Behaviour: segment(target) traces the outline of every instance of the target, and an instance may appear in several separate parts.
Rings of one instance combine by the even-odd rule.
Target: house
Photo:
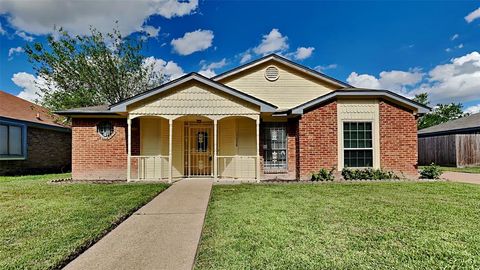
[[[419,153],[419,165],[430,165],[432,162],[438,165],[459,167],[472,166],[480,166],[480,113],[477,113],[424,129],[418,131]]]
[[[71,131],[70,127],[57,123],[58,116],[49,113],[47,109],[2,91],[0,91],[0,175],[28,174],[58,172],[70,171],[71,165]]]
[[[72,117],[73,154],[73,179],[117,179],[140,180],[171,179],[189,177],[201,177],[245,179],[308,179],[312,172],[324,168],[365,167],[382,168],[416,176],[417,156],[417,133],[416,118],[430,109],[398,94],[383,90],[359,89],[274,54],[235,68],[210,79],[196,73],[192,73],[112,105],[73,109],[57,113]]]

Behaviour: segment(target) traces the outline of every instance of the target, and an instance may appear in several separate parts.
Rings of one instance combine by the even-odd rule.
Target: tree
[[[431,112],[426,114],[418,119],[418,129],[423,129],[465,116],[469,114],[464,114],[462,109],[463,105],[460,103],[452,103],[448,104],[438,104],[433,108]],[[422,94],[417,94],[413,100],[427,106],[430,104],[427,93],[420,93]]]
[[[143,43],[142,39],[135,40],[121,35],[118,28],[114,28],[112,33],[103,34],[92,27],[90,36],[72,36],[61,28],[47,38],[47,46],[44,47],[41,43],[36,43],[32,46],[27,45],[25,49],[29,59],[33,65],[40,82],[37,85],[40,90],[37,94],[42,97],[39,103],[52,110],[59,110],[77,107],[92,106],[106,104],[112,104],[158,85],[163,81],[163,76],[153,70],[153,65],[149,66],[144,64],[144,56],[140,54]]]

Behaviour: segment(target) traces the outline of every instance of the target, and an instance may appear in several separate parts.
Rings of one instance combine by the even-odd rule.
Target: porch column
[[[260,132],[260,115],[258,115],[256,121],[256,162],[256,180],[258,184],[260,181],[260,172],[261,168],[260,159],[260,138],[259,140]]]
[[[172,181],[172,174],[173,176],[172,167],[173,162],[172,155],[172,143],[173,139],[172,137],[173,131],[172,133],[173,127],[173,120],[171,119],[169,119],[169,178],[168,182],[171,183]]]
[[[214,180],[216,181],[218,177],[218,168],[217,159],[218,143],[217,136],[218,138],[217,131],[217,119],[214,119],[214,153],[213,162]]]
[[[131,180],[131,121],[130,116],[128,116],[127,121],[127,143],[128,147],[127,158],[127,182],[130,182]]]

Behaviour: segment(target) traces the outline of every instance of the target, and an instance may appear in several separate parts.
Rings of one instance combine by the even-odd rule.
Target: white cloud
[[[168,61],[168,62],[162,59],[158,59],[152,56],[151,56],[144,59],[144,65],[151,66],[152,66],[154,72],[155,72],[160,75],[164,75],[167,80],[173,80],[182,76],[185,74],[182,68],[176,63],[172,61]]]
[[[264,55],[271,53],[288,50],[289,46],[287,42],[288,37],[281,34],[278,29],[275,28],[271,30],[269,34],[264,35],[262,40],[260,44],[252,50],[257,54]]]
[[[189,55],[195,52],[202,51],[210,47],[211,47],[214,36],[213,31],[209,30],[202,30],[200,29],[195,31],[185,33],[183,37],[176,39],[172,39],[171,44],[175,52],[181,55]]]
[[[213,69],[211,70],[216,69],[224,67],[227,63],[227,62],[226,58],[223,58],[223,59],[217,62],[213,62],[209,64],[205,64],[207,63],[204,61],[201,62],[202,67],[201,70]]]
[[[459,38],[459,34],[455,33],[457,34],[455,34],[449,39],[452,41],[457,40],[455,39]]]
[[[451,52],[453,50],[450,48],[446,48],[445,51],[447,52]]]
[[[17,96],[23,99],[33,102],[38,99],[41,99],[40,85],[45,85],[45,81],[41,78],[36,77],[29,73],[24,72],[20,72],[13,75],[12,80],[16,85],[22,88],[22,90]]]
[[[457,46],[455,47],[459,49],[460,49],[464,47],[463,43],[462,43]]]
[[[346,81],[355,86],[378,89],[383,88],[396,91],[409,97],[425,92],[429,94],[433,104],[438,103],[463,102],[474,101],[480,99],[479,91],[480,87],[480,53],[475,51],[460,57],[451,59],[449,63],[438,65],[433,68],[427,73],[423,73],[418,69],[411,69],[408,71],[384,71],[380,73],[378,77],[368,74],[359,74],[355,72],[351,73]]]
[[[154,26],[148,25],[146,25],[141,28],[141,31],[146,33],[150,38],[154,38],[158,37],[159,31],[160,31],[160,27],[156,28]]]
[[[0,35],[2,35],[6,34],[6,32],[3,28],[1,22],[0,25]]]
[[[467,22],[470,23],[475,20],[475,19],[480,18],[480,8],[477,8],[477,9],[473,11],[466,16],[464,17]]]
[[[15,34],[26,41],[30,42],[34,40],[35,39],[31,36],[30,36],[24,32],[22,31],[16,31]]]
[[[464,110],[465,113],[476,114],[476,113],[480,113],[480,104],[476,104],[478,105],[474,105],[469,107]]]
[[[251,60],[252,58],[253,57],[251,52],[249,51],[251,50],[247,50],[247,51],[241,54],[240,55],[240,64],[243,64]]]
[[[418,69],[412,69],[408,71],[400,71],[396,70],[388,71],[383,71],[380,73],[378,78],[372,75],[366,74],[360,74],[353,72],[348,76],[347,81],[350,84],[356,87],[376,89],[386,89],[395,91],[407,96],[409,88],[417,84],[421,81],[423,77],[423,73]]]
[[[200,70],[198,73],[208,78],[210,78],[216,76],[216,72],[215,71],[211,69],[206,69],[208,70]]]
[[[293,57],[297,60],[303,60],[310,57],[312,54],[315,48],[313,47],[300,47],[293,53]]]
[[[326,70],[333,69],[335,69],[339,66],[336,64],[331,64],[324,66],[320,65],[315,67],[314,69],[317,71],[322,72]]]
[[[198,6],[198,0],[192,0],[188,2],[180,2],[176,0],[145,0],[135,1],[115,0],[93,1],[63,0],[64,1],[50,0],[22,1],[9,0],[2,0],[0,3],[0,14],[6,14],[7,19],[11,26],[18,30],[36,35],[40,35],[52,33],[54,26],[61,27],[65,30],[73,34],[90,34],[89,26],[92,25],[102,32],[110,32],[115,26],[115,21],[118,21],[118,26],[121,33],[125,35],[138,31],[149,17],[153,15],[159,15],[166,18],[170,18],[187,15],[195,12]]]
[[[24,50],[22,47],[16,47],[14,48],[10,48],[8,52],[8,57],[11,57],[15,54],[17,53],[21,53],[25,51]],[[10,60],[12,58],[8,59]]]

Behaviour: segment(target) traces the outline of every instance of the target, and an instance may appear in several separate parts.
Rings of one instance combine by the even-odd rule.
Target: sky
[[[146,58],[145,62],[151,64],[171,80],[190,72],[197,72],[210,77],[267,54],[277,53],[294,61],[357,87],[391,90],[408,97],[427,91],[433,104],[456,102],[463,103],[465,112],[480,112],[480,1],[365,2],[355,1],[209,1],[143,0],[136,1],[114,0],[92,1],[68,0],[0,0],[0,89],[29,100],[37,98],[35,92],[42,79],[37,77],[23,50],[25,44],[45,43],[47,35],[51,34],[55,26],[60,26],[72,34],[86,35],[91,25],[101,31],[107,32],[112,30],[116,21],[121,32],[125,35],[146,40],[142,53]]]

